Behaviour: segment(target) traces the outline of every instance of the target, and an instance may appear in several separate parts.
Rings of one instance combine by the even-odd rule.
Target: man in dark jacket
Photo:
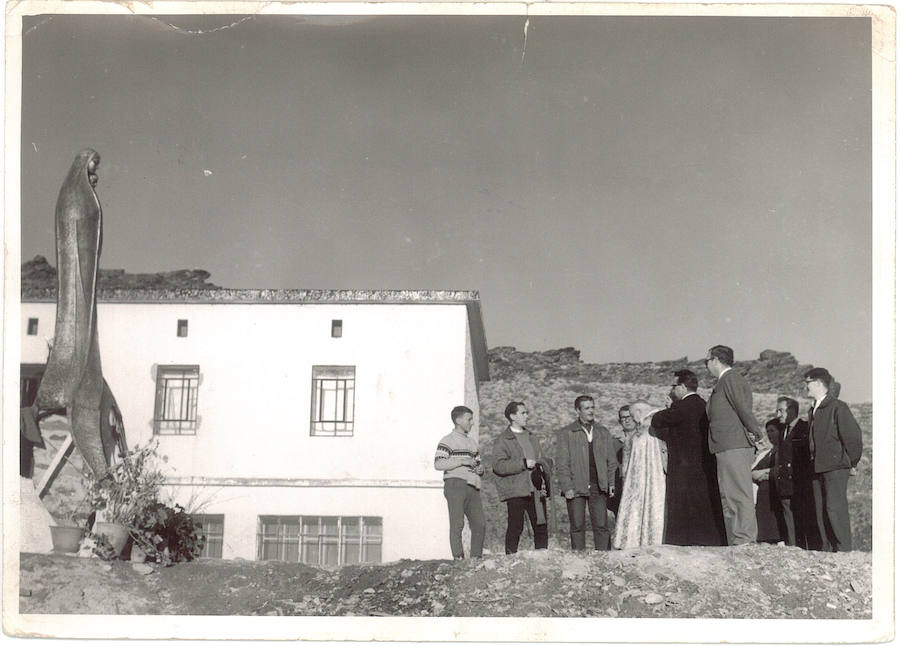
[[[772,480],[780,503],[785,541],[788,546],[799,546],[805,549],[816,549],[818,534],[812,500],[812,475],[809,452],[808,426],[806,421],[799,417],[799,403],[793,398],[782,396],[777,399],[776,410],[780,434],[775,447],[775,465],[773,469]]]
[[[710,423],[709,436],[709,449],[716,457],[717,475],[728,545],[755,543],[757,539],[756,511],[752,487],[751,468],[755,452],[755,443],[762,440],[763,433],[752,411],[752,391],[746,379],[732,368],[734,360],[733,350],[728,346],[717,345],[709,349],[706,359],[706,367],[717,380],[706,408]]]
[[[539,524],[534,494],[535,488],[531,475],[538,463],[547,473],[552,467],[552,462],[544,457],[538,438],[526,428],[528,413],[526,405],[522,402],[513,401],[507,405],[504,414],[509,423],[507,427],[494,442],[492,448],[492,466],[499,498],[507,504],[507,527],[505,539],[505,550],[507,554],[516,553],[524,524],[524,517],[527,512],[534,536],[535,549],[546,549],[548,544],[547,523]]]
[[[697,375],[689,370],[683,369],[675,372],[670,396],[673,400],[672,406],[655,414],[652,418],[650,432],[666,442],[668,450],[668,462],[666,474],[666,518],[663,542],[674,545],[697,545],[720,546],[725,544],[725,534],[714,458],[709,451],[708,440],[709,422],[706,411],[706,403],[697,393],[699,382]]]
[[[571,424],[558,431],[556,435],[556,465],[561,494],[565,495],[570,526],[570,539],[572,550],[582,550],[586,548],[585,527],[585,507],[589,507],[595,550],[608,550],[610,542],[610,529],[607,524],[607,499],[615,493],[615,476],[618,465],[616,454],[617,446],[606,427],[594,423],[594,402],[592,396],[582,395],[574,400],[578,418]]]
[[[814,474],[812,482],[816,516],[822,543],[822,549],[826,551],[850,551],[852,547],[847,491],[849,476],[854,474],[862,453],[862,438],[860,428],[848,406],[828,392],[833,380],[827,369],[813,368],[807,372],[804,379],[809,397],[815,401],[809,413],[810,426],[809,445]]]

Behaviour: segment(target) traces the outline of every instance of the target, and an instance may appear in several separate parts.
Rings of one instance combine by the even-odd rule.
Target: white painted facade
[[[478,295],[470,292],[308,292],[274,293],[227,289],[232,298],[165,295],[151,301],[145,291],[138,299],[120,291],[98,302],[98,328],[103,370],[122,412],[129,447],[153,439],[157,366],[199,365],[196,433],[183,435],[156,435],[175,503],[203,503],[202,514],[224,514],[223,558],[257,559],[259,516],[313,516],[374,517],[382,519],[382,562],[405,558],[450,558],[447,513],[440,473],[432,468],[436,442],[453,427],[448,414],[454,405],[466,404],[478,414],[477,381],[487,379],[487,359]],[[313,366],[353,366],[355,370],[355,411],[352,437],[312,437],[310,429]],[[22,304],[21,363],[44,364],[54,329],[55,303],[30,301],[25,297]],[[342,336],[332,338],[332,320],[342,320]],[[177,336],[178,320],[187,320],[187,337]],[[37,334],[28,335],[28,319],[38,318]]]

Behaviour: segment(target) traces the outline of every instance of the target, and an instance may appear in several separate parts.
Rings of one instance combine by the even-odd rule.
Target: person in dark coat
[[[847,488],[849,477],[856,474],[856,467],[862,455],[862,437],[860,428],[847,404],[836,398],[830,391],[834,382],[827,369],[813,367],[804,377],[809,397],[815,401],[809,413],[810,427],[809,445],[814,474],[812,482],[817,523],[819,527],[823,551],[850,551],[852,547],[851,529],[847,496]]]
[[[756,489],[756,520],[758,529],[757,542],[778,543],[783,542],[784,538],[780,524],[781,506],[775,486],[776,458],[776,446],[781,430],[781,425],[776,417],[767,421],[765,426],[769,443],[761,442],[752,466],[751,476]]]
[[[655,414],[651,422],[651,431],[668,444],[668,464],[666,478],[666,523],[663,542],[674,545],[693,545],[722,546],[726,544],[724,526],[716,473],[715,460],[708,448],[708,420],[705,401],[697,394],[698,378],[692,371],[685,369],[674,372],[675,380],[671,389],[672,406]]]
[[[507,554],[516,553],[524,524],[524,518],[527,513],[533,532],[535,549],[546,549],[548,545],[548,524],[539,522],[534,493],[536,489],[531,473],[539,463],[545,472],[552,471],[552,460],[545,458],[538,437],[527,429],[528,409],[524,402],[512,401],[507,405],[504,414],[509,424],[494,442],[492,448],[492,471],[496,476],[495,481],[499,499],[507,504],[507,528],[505,538],[505,550]]]
[[[807,549],[818,549],[818,533],[815,518],[811,480],[812,474],[809,456],[808,423],[799,417],[799,402],[793,398],[782,396],[777,399],[776,410],[780,433],[775,447],[776,451],[774,481],[782,516],[780,526],[786,545],[797,546]]]

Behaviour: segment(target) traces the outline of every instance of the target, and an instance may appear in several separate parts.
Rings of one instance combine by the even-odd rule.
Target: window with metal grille
[[[313,565],[339,565],[382,562],[382,517],[305,516],[295,517],[261,516],[259,520],[258,547],[258,559],[263,560],[274,560],[297,561]]]
[[[206,537],[204,548],[200,556],[212,558],[222,558],[223,545],[224,541],[224,515],[220,514],[193,514],[192,519],[200,525],[202,534]]]
[[[188,337],[188,320],[184,319],[178,319],[177,322],[176,335],[179,337]]]
[[[300,516],[259,516],[259,522],[257,540],[258,549],[257,554],[258,560],[274,560],[295,562],[299,561],[299,548]]]
[[[342,329],[343,327],[342,320],[336,320],[332,320],[331,333],[332,338],[338,338],[342,337]]]
[[[157,367],[155,411],[154,416],[154,434],[196,434],[198,424],[197,405],[200,376],[198,365],[169,365]]]
[[[38,332],[39,318],[29,318],[27,324],[27,335],[35,336]]]
[[[355,377],[355,366],[313,366],[312,372],[311,422],[310,436],[352,436],[354,419]]]

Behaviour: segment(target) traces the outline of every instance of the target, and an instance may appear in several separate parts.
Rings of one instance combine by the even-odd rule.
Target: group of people
[[[490,461],[499,497],[507,505],[506,553],[516,553],[527,515],[532,529],[535,550],[548,547],[547,502],[554,476],[566,502],[571,549],[586,549],[586,519],[589,514],[594,550],[622,549],[655,544],[717,546],[769,541],[826,551],[850,551],[852,544],[846,487],[862,455],[861,431],[847,404],[839,400],[836,385],[826,368],[812,368],[803,378],[812,404],[806,421],[799,417],[799,401],[786,396],[777,398],[776,416],[767,422],[765,436],[752,412],[752,390],[746,379],[733,368],[733,350],[718,344],[709,349],[704,363],[716,381],[707,403],[698,393],[699,379],[690,369],[676,370],[669,394],[671,405],[661,410],[642,400],[619,408],[620,431],[613,433],[595,420],[594,399],[586,394],[575,398],[576,420],[555,433],[553,457],[545,453],[537,435],[527,429],[529,410],[523,401],[510,401],[504,412],[508,425],[494,442]],[[473,423],[473,410],[460,405],[450,412],[455,429],[440,441],[433,464],[444,474],[444,493],[449,510],[451,551],[454,558],[465,558],[461,534],[465,518],[471,530],[470,556],[481,557],[486,525],[479,491],[485,470],[476,441],[468,435]]]

